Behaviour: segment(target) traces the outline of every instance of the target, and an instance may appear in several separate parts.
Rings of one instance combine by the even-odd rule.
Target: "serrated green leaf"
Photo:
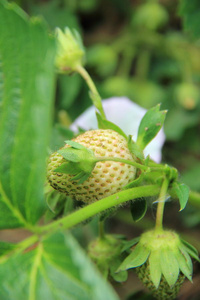
[[[173,252],[169,249],[161,249],[160,252],[160,261],[162,273],[170,287],[172,287],[176,282],[178,278],[179,274],[179,265],[177,260]]]
[[[175,254],[177,260],[179,265],[180,270],[192,283],[192,275],[193,271],[191,258],[190,258],[189,254],[185,251],[177,250],[177,252]]]
[[[199,254],[196,248],[186,241],[182,239],[181,240],[183,246],[189,254],[189,255],[195,259],[200,262],[199,255]]]
[[[128,269],[133,268],[140,266],[145,263],[150,253],[150,252],[147,248],[143,247],[139,244],[138,243],[130,255],[129,254],[119,267],[117,271],[123,271]]]
[[[178,211],[182,211],[185,207],[188,201],[189,197],[189,193],[190,191],[188,186],[183,183],[178,182],[174,182],[172,187],[172,191],[175,193],[179,200],[180,206],[180,210]]]
[[[185,30],[190,32],[194,37],[199,38],[200,36],[200,4],[199,0],[187,1],[189,0],[181,0],[180,3],[179,12],[183,19],[184,28]]]
[[[146,214],[147,208],[147,203],[145,198],[138,198],[136,199],[130,203],[130,208],[132,217],[134,222],[141,220],[144,216]]]
[[[166,113],[166,111],[159,111],[160,105],[157,105],[146,112],[146,113],[142,119],[139,126],[138,133],[137,141],[136,142],[139,148],[144,149],[154,137],[155,137],[162,127],[165,119]]]
[[[125,133],[124,133],[122,129],[115,124],[110,121],[103,119],[99,113],[96,113],[97,120],[99,129],[109,129],[113,130],[117,132],[121,135],[127,139],[127,137]]]
[[[0,263],[1,300],[14,300],[18,299],[35,300],[42,300],[46,299],[55,300],[61,299],[86,300],[102,300],[106,299],[117,300],[117,296],[109,284],[104,281],[88,259],[78,244],[70,234],[65,235],[57,233],[42,242],[33,250],[25,253],[17,254]]]
[[[0,152],[0,190],[2,203],[0,204],[4,209],[0,210],[0,224],[1,228],[9,228],[14,227],[27,226],[26,222],[33,224],[38,221],[45,209],[45,203],[43,195],[43,186],[46,174],[46,151],[50,135],[50,128],[51,108],[53,103],[54,83],[54,67],[55,45],[54,40],[50,37],[46,25],[38,18],[29,20],[27,15],[15,4],[9,4],[5,1],[1,1],[0,6],[0,88],[1,100],[0,123],[0,139],[1,143]],[[8,215],[6,215],[5,210],[9,213],[10,219],[7,224]]]
[[[149,263],[150,273],[150,277],[152,281],[156,288],[158,288],[161,278],[162,274],[160,260],[160,250],[155,250],[153,251],[152,251],[149,257]]]
[[[136,143],[132,140],[132,136],[128,136],[128,147],[131,153],[141,160],[145,159],[144,158],[144,156],[143,152],[140,148],[137,143]]]

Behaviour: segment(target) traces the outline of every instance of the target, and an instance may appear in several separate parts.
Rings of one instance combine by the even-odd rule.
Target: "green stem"
[[[69,215],[65,217],[47,225],[40,227],[40,233],[52,233],[57,231],[61,229],[68,229],[103,211],[112,207],[115,207],[127,201],[132,200],[136,198],[143,197],[154,196],[158,194],[160,189],[158,185],[146,185],[148,186],[136,187],[122,191],[118,193],[105,198],[88,205],[81,209],[76,211]]]
[[[163,218],[165,202],[165,198],[167,193],[169,183],[168,178],[165,177],[163,181],[158,200],[158,203],[156,217],[156,221],[155,230],[158,231],[162,231],[163,229]]]
[[[150,168],[141,164],[137,163],[133,161],[128,160],[116,157],[96,157],[96,158],[98,162],[103,161],[110,161],[119,162],[131,165],[146,171],[150,171]]]
[[[103,108],[101,98],[97,90],[95,85],[87,71],[86,72],[85,68],[80,65],[81,66],[77,66],[76,70],[83,78],[86,82],[90,90],[90,96],[93,103],[96,108],[97,108],[101,115],[103,119],[107,119],[106,118]]]

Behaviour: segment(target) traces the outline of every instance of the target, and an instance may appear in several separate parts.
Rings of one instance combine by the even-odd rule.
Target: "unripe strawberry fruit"
[[[162,277],[158,287],[159,288],[156,288],[150,277],[150,270],[148,262],[146,262],[146,263],[139,267],[135,269],[139,279],[141,280],[145,287],[147,287],[154,297],[158,300],[173,300],[176,298],[179,291],[185,279],[185,276],[181,273],[180,273],[176,282],[172,287],[170,287],[163,275]]]
[[[107,161],[97,162],[89,178],[79,185],[76,180],[72,180],[73,176],[72,175],[56,172],[54,170],[66,161],[60,153],[56,152],[50,156],[48,164],[47,177],[50,184],[55,189],[87,204],[113,194],[121,190],[126,185],[134,179],[136,172],[136,168],[133,166],[119,162]],[[121,134],[109,129],[101,129],[95,130],[87,131],[72,140],[92,150],[96,157],[117,157],[123,159],[134,161],[135,159],[128,148],[127,141]],[[69,147],[69,145],[65,145],[64,147]]]

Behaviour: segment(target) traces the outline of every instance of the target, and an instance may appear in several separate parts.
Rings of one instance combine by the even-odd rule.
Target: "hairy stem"
[[[167,193],[169,183],[168,178],[165,177],[162,184],[159,197],[158,199],[158,203],[156,217],[156,222],[155,229],[158,231],[162,231],[163,229],[163,218],[165,202],[165,198]]]
[[[37,233],[39,229],[41,234],[51,233],[61,230],[68,229],[105,210],[116,206],[121,204],[127,201],[132,200],[139,197],[145,197],[157,195],[159,193],[160,187],[156,185],[146,185],[148,186],[136,187],[122,191],[116,194],[110,196],[86,206],[84,208],[80,209],[65,217],[47,225],[37,228]]]
[[[100,95],[99,94],[94,83],[91,78],[87,71],[86,71],[84,67],[80,66],[79,65],[76,69],[76,70],[83,78],[86,82],[90,90],[90,96],[93,103],[96,108],[97,108],[101,115],[103,119],[107,119],[106,118],[103,108]]]

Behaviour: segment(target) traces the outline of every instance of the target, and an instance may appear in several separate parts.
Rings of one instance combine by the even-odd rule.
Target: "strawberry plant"
[[[145,151],[162,129],[167,112],[158,104],[149,109],[143,116],[136,132],[128,135],[116,124],[107,118],[101,97],[91,77],[83,65],[87,63],[82,41],[79,33],[68,28],[62,30],[57,28],[55,32],[50,32],[45,21],[38,17],[31,18],[16,4],[2,0],[0,4],[0,227],[1,231],[0,252],[0,298],[4,300],[81,299],[106,299],[115,300],[120,299],[114,289],[116,283],[128,281],[130,272],[135,271],[141,281],[149,290],[150,295],[159,300],[175,299],[183,282],[187,280],[192,282],[193,262],[199,260],[198,251],[172,228],[164,228],[163,222],[165,203],[169,197],[178,201],[181,212],[186,207],[188,200],[199,203],[200,195],[191,191],[188,186],[179,180],[178,170],[172,166],[156,162]],[[62,140],[62,147],[53,151],[50,146],[50,141],[57,74],[64,76],[80,75],[89,89],[89,97],[94,106],[98,129],[86,130],[79,128],[79,132],[74,133],[66,125],[61,128],[68,137]],[[134,234],[134,239],[107,231],[105,223],[124,206],[130,212],[134,222],[142,220],[152,203],[156,204],[155,224],[137,238]],[[98,224],[99,234],[88,241],[84,232],[84,225],[94,221]],[[159,27],[167,20],[167,16],[160,6],[155,4],[159,13],[155,23],[150,23],[150,30]],[[137,24],[146,20],[142,16],[149,15],[152,5],[146,5],[138,13]],[[3,230],[9,230],[13,235],[23,229],[23,238],[17,236],[16,240],[3,239]],[[166,20],[160,19],[160,13],[166,16]],[[67,112],[63,112],[65,122]]]

